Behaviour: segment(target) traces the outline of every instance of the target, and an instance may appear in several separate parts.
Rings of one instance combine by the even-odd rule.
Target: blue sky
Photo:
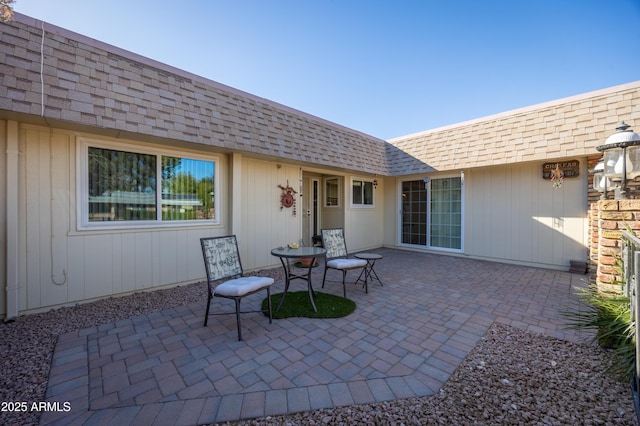
[[[127,2],[99,0],[17,0],[14,10],[170,65],[384,139],[405,135],[574,95],[640,80],[640,0],[203,0],[134,0]]]

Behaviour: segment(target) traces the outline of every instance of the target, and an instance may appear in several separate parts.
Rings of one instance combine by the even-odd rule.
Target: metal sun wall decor
[[[558,165],[556,165],[556,168],[551,171],[551,180],[553,183],[553,188],[557,188],[561,187],[564,179],[564,172],[560,169]]]
[[[289,186],[289,182],[287,180],[287,186],[278,185],[282,192],[280,199],[281,206],[280,209],[287,208],[292,208],[292,215],[295,216],[296,214],[296,202],[295,195],[297,192],[293,188]]]

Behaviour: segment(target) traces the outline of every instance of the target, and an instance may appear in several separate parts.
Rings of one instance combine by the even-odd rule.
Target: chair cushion
[[[215,287],[215,294],[220,296],[235,297],[242,296],[257,290],[271,286],[274,282],[274,278],[253,276],[248,276],[230,280],[220,284]]]
[[[334,259],[327,261],[327,266],[334,269],[351,269],[363,267],[367,264],[366,260],[360,259],[351,259],[341,258],[339,259]]]

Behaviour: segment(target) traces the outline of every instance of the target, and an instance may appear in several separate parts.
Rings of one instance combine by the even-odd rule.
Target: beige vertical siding
[[[542,179],[542,163],[531,163],[508,166],[475,169],[465,174],[466,211],[465,216],[465,254],[475,257],[501,261],[508,261],[561,269],[568,268],[570,260],[586,260],[586,202],[587,178],[586,159],[581,158],[581,177],[564,180],[562,187],[554,189],[550,181]]]
[[[278,266],[280,261],[269,254],[272,248],[294,242],[302,243],[302,223],[303,207],[300,195],[302,171],[299,166],[235,155],[218,155],[220,190],[217,200],[222,204],[220,225],[180,228],[176,227],[143,229],[77,230],[76,179],[76,133],[67,131],[24,124],[20,127],[20,216],[19,251],[20,311],[30,311],[113,295],[196,281],[205,278],[199,242],[200,237],[236,233],[239,240],[243,265],[248,270]],[[379,184],[376,194],[376,207],[372,209],[353,209],[349,207],[350,176],[343,176],[345,187],[341,209],[351,251],[382,246],[383,198],[383,185]],[[296,215],[293,208],[280,208],[281,186],[292,186],[296,192]],[[136,141],[128,141],[135,147]]]
[[[7,291],[4,290],[9,284],[7,277],[7,267],[6,263],[7,257],[7,230],[5,225],[7,224],[7,194],[6,190],[7,186],[7,175],[5,167],[7,159],[7,122],[0,120],[0,170],[3,170],[0,173],[0,281],[2,289],[0,292],[0,315],[4,317],[7,313]]]
[[[76,158],[75,135],[70,132],[22,124],[20,132],[20,236],[19,251],[20,311],[32,310],[117,294],[150,289],[158,287],[196,281],[205,278],[199,241],[200,237],[227,234],[228,230],[225,209],[221,210],[223,217],[220,225],[183,228],[175,227],[167,228],[85,231],[76,231],[76,181],[75,164]],[[226,204],[228,191],[225,186],[229,184],[225,175],[221,174],[219,201]],[[217,167],[227,168],[226,156],[219,156]]]
[[[65,257],[65,245],[60,246],[59,234],[66,235],[69,231],[67,222],[54,217],[54,211],[59,214],[60,206],[70,205],[67,187],[70,160],[68,151],[69,137],[65,135],[54,135],[47,129],[26,127],[20,131],[20,147],[22,166],[20,171],[21,191],[20,217],[25,219],[25,227],[21,236],[28,258],[20,255],[20,259],[26,259],[20,280],[21,290],[24,286],[25,294],[21,293],[20,308],[25,309],[67,302],[67,285],[64,277],[68,268]],[[55,184],[63,185],[56,189]],[[59,226],[54,231],[53,226]]]
[[[293,242],[301,243],[302,204],[300,198],[300,183],[301,173],[299,167],[262,160],[243,158],[241,165],[242,169],[242,182],[239,193],[232,195],[242,197],[242,221],[241,231],[238,236],[241,247],[241,254],[244,267],[254,269],[279,265],[279,260],[270,254],[271,249]],[[293,208],[280,208],[280,196],[282,192],[278,185],[286,187],[288,183],[296,192],[296,215],[293,214]]]
[[[586,158],[571,157],[580,161],[580,178],[565,179],[561,188],[554,188],[551,182],[542,178],[542,162],[522,163],[513,165],[481,168],[465,170],[464,179],[464,247],[461,255],[481,259],[542,267],[567,271],[571,259],[586,261],[587,189],[587,175]],[[400,243],[399,228],[401,222],[399,201],[400,193],[399,189],[386,195],[385,217],[395,217],[394,225],[387,219],[384,237],[385,245],[403,247]],[[401,181],[422,179],[425,175],[416,175],[403,178],[396,178],[393,183],[398,189]]]
[[[359,251],[382,246],[384,238],[384,184],[383,179],[378,179],[378,184],[376,189],[374,189],[374,208],[354,208],[350,206],[351,188],[351,176],[347,176],[345,188],[347,196],[345,198],[346,209],[345,214],[345,237],[347,240],[347,247],[350,252]],[[355,180],[363,177],[355,175]]]

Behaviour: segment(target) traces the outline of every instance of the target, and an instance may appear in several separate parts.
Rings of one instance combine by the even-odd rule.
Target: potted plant
[[[308,258],[299,258],[297,264],[298,264],[302,267],[309,267],[313,258],[312,258],[306,257]],[[317,262],[315,262],[313,266],[317,266]]]

